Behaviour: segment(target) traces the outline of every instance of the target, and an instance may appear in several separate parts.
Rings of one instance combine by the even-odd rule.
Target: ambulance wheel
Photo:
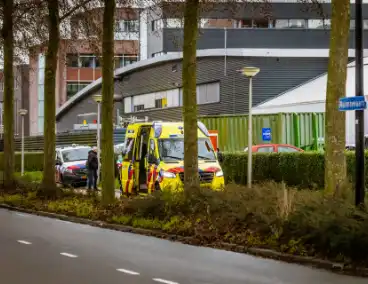
[[[161,191],[161,190],[160,186],[158,182],[156,182],[155,185],[155,191]]]

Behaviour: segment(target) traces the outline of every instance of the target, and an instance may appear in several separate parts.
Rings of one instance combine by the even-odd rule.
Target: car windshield
[[[66,162],[70,162],[83,160],[87,160],[88,158],[88,152],[92,149],[87,147],[86,148],[82,148],[70,149],[62,151],[63,161]]]
[[[160,159],[164,161],[180,161],[184,160],[184,138],[170,138],[168,139],[159,139],[158,144]],[[205,138],[199,138],[198,141],[198,160],[216,160],[216,158],[209,139]]]

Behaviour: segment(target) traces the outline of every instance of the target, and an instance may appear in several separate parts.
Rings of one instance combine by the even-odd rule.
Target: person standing
[[[91,190],[92,187],[92,185],[94,190],[97,190],[97,180],[98,162],[97,151],[97,147],[93,147],[91,151],[89,151],[88,155],[87,164],[86,164],[88,172],[88,182],[87,180],[88,186],[88,190]]]

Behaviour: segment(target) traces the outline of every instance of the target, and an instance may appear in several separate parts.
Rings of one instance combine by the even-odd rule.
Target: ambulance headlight
[[[222,177],[224,175],[222,170],[221,170],[217,172],[216,173],[216,177]]]
[[[174,178],[177,176],[175,174],[170,172],[164,171],[162,173],[163,177],[168,178]]]

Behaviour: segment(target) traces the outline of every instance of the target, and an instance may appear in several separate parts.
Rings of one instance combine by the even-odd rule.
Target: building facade
[[[18,65],[14,67],[14,136],[21,136],[21,118],[19,114],[19,109],[25,109],[29,110],[29,65]],[[2,139],[3,131],[3,108],[4,82],[3,73],[0,69],[0,139]],[[25,117],[24,125],[24,129],[25,135],[29,135],[30,131],[29,124],[29,112]]]
[[[253,107],[294,88],[327,72],[329,50],[331,3],[325,3],[320,5],[304,4],[299,1],[271,1],[247,4],[234,1],[230,3],[211,3],[201,9],[200,30],[198,40],[197,92],[199,115],[214,115],[248,113],[248,80],[240,75],[238,70],[245,66],[255,66],[261,69],[254,82],[254,90]],[[182,59],[183,19],[183,3],[171,1],[163,4],[142,9],[139,14],[139,52],[141,61],[116,70],[115,95],[123,97],[122,102],[116,104],[116,116],[147,116],[151,119],[174,120],[181,119],[182,93],[181,69]],[[96,112],[96,105],[90,95],[100,92],[101,80],[97,80],[59,108],[57,118],[59,131],[72,130],[80,115]],[[351,62],[354,57],[354,15],[355,5],[351,4],[351,26],[348,58]],[[364,9],[364,33],[368,34],[368,9]],[[368,37],[364,36],[364,54],[368,54]],[[363,6],[368,8],[368,3]]]
[[[198,49],[246,48],[251,49],[328,49],[331,23],[331,3],[317,4],[307,4],[297,0],[280,3],[284,1],[260,1],[256,3],[239,3],[235,1],[211,3],[201,9],[200,30],[197,45]],[[183,2],[170,1],[159,5],[144,9],[140,14],[140,54],[142,59],[148,58],[182,50],[183,36]],[[364,3],[363,7],[364,29],[364,44],[368,47],[368,3]],[[354,48],[355,4],[351,4],[351,28],[349,46]]]
[[[58,55],[58,64],[56,78],[56,108],[60,107],[77,93],[94,81],[101,77],[101,44],[96,40],[98,37],[92,34],[84,35],[80,28],[81,23],[77,21],[78,14],[71,21],[71,38],[61,39]],[[119,8],[116,15],[115,32],[115,43],[114,47],[115,59],[115,68],[120,68],[138,61],[139,45],[139,11],[135,9]],[[43,134],[44,114],[44,84],[45,50],[43,47],[35,47],[30,52],[29,62],[30,64],[30,85],[29,87],[31,111],[30,116],[30,129],[31,135]],[[102,24],[102,8],[88,12],[95,16],[95,19]]]
[[[261,71],[254,80],[253,87],[254,94],[253,101],[254,106],[259,104],[324,73],[327,67],[328,57],[309,57],[299,58],[290,56],[286,53],[276,53],[271,56],[246,56],[243,49],[233,49],[225,54],[225,50],[198,50],[197,81],[197,101],[200,115],[213,115],[246,113],[248,109],[248,80],[239,71],[242,67],[251,65],[259,67]],[[122,96],[122,103],[115,103],[121,117],[136,116],[142,118],[147,116],[151,120],[181,120],[182,116],[182,55],[178,53],[153,58],[141,61],[129,66],[116,70],[115,94]],[[101,92],[101,79],[92,84],[60,108],[57,115],[57,124],[58,131],[70,131],[78,121],[78,117],[83,114],[96,112],[97,107],[92,95]]]

